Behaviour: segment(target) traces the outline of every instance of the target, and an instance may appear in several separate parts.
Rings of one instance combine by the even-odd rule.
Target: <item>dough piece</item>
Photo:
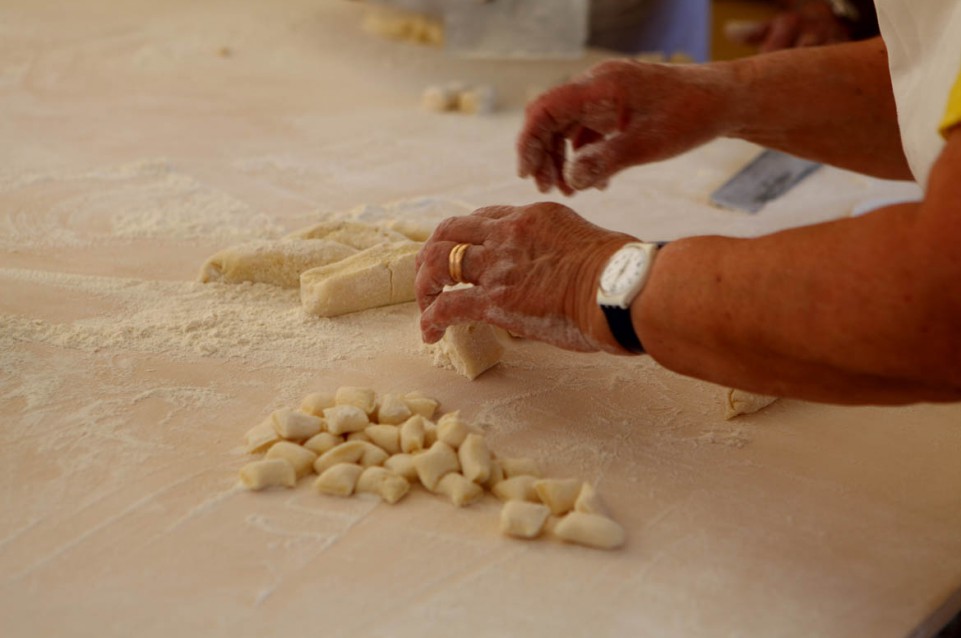
[[[327,430],[333,434],[346,434],[361,431],[367,427],[370,423],[364,410],[354,405],[343,404],[324,409],[324,418],[327,424]]]
[[[318,392],[307,395],[302,401],[299,409],[303,412],[317,416],[322,416],[324,409],[332,407],[336,404],[335,399],[335,395],[325,392]]]
[[[359,478],[364,470],[361,466],[349,463],[337,463],[326,469],[316,480],[313,485],[315,490],[323,494],[347,497],[353,493]]]
[[[489,449],[483,436],[473,433],[467,435],[463,442],[458,449],[458,456],[463,474],[467,479],[479,484],[483,484],[490,478],[492,461]]]
[[[528,539],[534,538],[540,535],[550,514],[550,510],[546,505],[516,500],[509,500],[503,504],[500,516],[500,530],[503,534],[514,537]]]
[[[308,439],[302,446],[318,455],[321,455],[334,448],[342,444],[344,441],[342,437],[324,431]]]
[[[300,478],[312,472],[312,466],[318,455],[302,446],[289,441],[280,441],[273,445],[267,452],[265,456],[266,459],[283,459],[289,462],[294,468],[296,477]]]
[[[377,410],[377,421],[381,424],[400,425],[413,415],[402,396],[395,394],[385,394],[382,398]]]
[[[400,428],[393,425],[378,425],[374,424],[367,427],[363,432],[368,436],[372,443],[376,445],[389,454],[393,455],[401,452],[400,437]]]
[[[452,503],[459,507],[469,505],[481,499],[484,493],[483,489],[477,484],[456,472],[451,472],[444,475],[438,482],[436,488],[437,493],[445,495],[450,499]]]
[[[410,488],[410,483],[402,477],[383,467],[367,467],[357,480],[356,492],[361,493],[365,492],[377,494],[387,503],[394,504],[406,495]]]
[[[273,417],[271,414],[263,421],[249,430],[245,435],[245,440],[247,452],[252,454],[263,451],[281,439],[274,425]]]
[[[778,397],[758,394],[735,389],[727,389],[725,396],[725,407],[726,409],[725,418],[729,420],[739,415],[755,413],[775,402]]]
[[[460,468],[456,452],[445,443],[437,442],[427,452],[415,456],[413,460],[420,482],[430,491],[436,491],[438,483],[443,476],[452,472],[457,472]]]
[[[537,461],[531,458],[524,457],[522,458],[512,458],[498,459],[502,468],[504,476],[508,478],[519,476],[531,476],[541,478],[542,472]]]
[[[217,282],[235,284],[245,282],[263,283],[288,288],[299,287],[301,273],[340,261],[358,253],[356,249],[338,242],[319,240],[279,240],[275,241],[255,241],[227,248],[214,254],[202,265],[198,278],[202,283]]]
[[[282,408],[273,412],[272,416],[274,427],[279,436],[288,440],[303,441],[319,433],[322,427],[322,420],[318,417],[287,408]]]
[[[419,480],[416,468],[414,464],[414,458],[412,454],[401,453],[390,456],[384,463],[384,467],[401,476],[411,484]]]
[[[401,450],[405,453],[415,453],[425,449],[425,419],[418,415],[414,415],[400,426],[400,440]]]
[[[372,442],[369,436],[367,435],[365,430],[348,433],[346,437],[346,441],[353,441],[357,440],[366,442],[370,443]]]
[[[487,490],[492,490],[494,486],[504,480],[505,478],[500,460],[494,458],[493,453],[491,453],[490,471],[489,478],[482,484]]]
[[[444,336],[439,342],[426,347],[433,357],[433,363],[439,367],[447,367],[472,380],[495,365],[500,361],[504,349],[499,337],[499,330],[483,322],[448,326]]]
[[[491,491],[498,498],[503,501],[517,500],[533,502],[539,502],[539,498],[533,484],[539,479],[533,476],[515,476],[503,480],[494,485]]]
[[[374,444],[369,442],[363,441],[363,452],[360,458],[360,464],[365,467],[376,466],[382,465],[390,456],[387,452]]]
[[[439,402],[420,393],[421,392],[410,392],[404,395],[404,401],[413,414],[417,414],[427,419],[431,419],[439,406]]]
[[[496,104],[496,93],[493,86],[489,85],[478,85],[460,92],[457,97],[457,108],[460,112],[468,114],[490,114],[495,110]]]
[[[437,421],[437,440],[442,441],[457,450],[471,431],[467,423],[460,418],[459,410],[444,415]]]
[[[533,485],[540,501],[549,507],[553,515],[562,515],[572,511],[582,488],[582,482],[576,479],[543,479],[536,481]]]
[[[251,490],[259,490],[275,486],[294,487],[296,480],[296,474],[293,466],[286,459],[265,459],[249,463],[240,469],[240,479],[243,486]]]
[[[604,516],[608,516],[609,512],[607,507],[591,484],[584,482],[574,504],[574,511],[591,514],[596,514]]]
[[[350,442],[346,442],[321,454],[314,463],[314,470],[318,475],[322,474],[325,470],[339,463],[350,463],[354,464],[359,463],[365,452],[367,445],[372,445],[361,441],[354,441]]]
[[[438,441],[437,432],[437,425],[432,421],[424,419],[424,448],[428,449],[434,445]]]
[[[305,271],[300,278],[300,293],[303,309],[308,313],[323,317],[331,317],[392,304],[414,301],[415,260],[421,244],[405,240],[389,244],[383,244],[369,248],[338,262]]]
[[[417,44],[436,45],[442,44],[444,39],[444,27],[441,21],[422,14],[409,12],[398,9],[386,7],[367,7],[362,24],[362,29],[368,33],[386,38],[395,39]]]
[[[421,242],[426,242],[434,231],[435,225],[408,219],[397,219],[389,221],[387,225],[389,229],[401,234],[412,241]]]
[[[375,413],[377,406],[377,398],[374,390],[366,387],[348,386],[342,386],[336,391],[335,398],[335,405],[353,405],[363,410],[365,414],[369,416]]]
[[[367,249],[386,242],[406,241],[407,237],[399,232],[371,224],[356,221],[344,220],[324,221],[314,226],[296,231],[288,235],[288,239],[332,241],[349,246],[357,251]]]
[[[459,95],[456,89],[450,86],[432,85],[426,87],[423,93],[421,102],[424,109],[428,111],[439,112],[453,111],[458,108],[459,99]]]
[[[571,512],[559,520],[553,530],[554,535],[565,541],[601,549],[614,549],[623,545],[626,539],[626,535],[623,527],[611,519],[601,515],[576,512]]]

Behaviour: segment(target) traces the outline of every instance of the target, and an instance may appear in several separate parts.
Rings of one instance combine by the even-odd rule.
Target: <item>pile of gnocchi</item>
[[[615,549],[625,544],[625,529],[609,516],[606,507],[591,484],[575,479],[544,478],[537,462],[529,458],[499,458],[489,449],[482,428],[465,421],[457,410],[437,416],[439,402],[419,392],[379,396],[371,388],[344,386],[331,393],[313,393],[305,397],[298,409],[280,408],[245,434],[247,452],[264,456],[240,469],[240,483],[251,491],[279,486],[291,488],[303,477],[316,473],[312,488],[320,494],[344,497],[362,493],[373,493],[389,504],[397,503],[417,484],[461,507],[478,502],[488,491],[503,502],[500,518],[500,532],[515,538],[531,539],[549,535],[564,541],[601,549]]]

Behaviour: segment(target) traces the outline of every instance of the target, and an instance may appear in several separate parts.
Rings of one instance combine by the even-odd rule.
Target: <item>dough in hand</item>
[[[743,414],[749,414],[757,412],[765,408],[775,402],[778,397],[758,394],[735,389],[728,389],[725,394],[725,418],[729,420]]]
[[[254,241],[230,247],[215,253],[202,265],[198,278],[202,283],[217,282],[236,284],[244,282],[263,283],[286,288],[296,288],[300,283],[300,274],[317,267],[337,262],[357,253],[357,249],[340,242],[323,240],[290,239],[274,241]]]
[[[429,346],[428,350],[432,353],[434,364],[440,367],[447,367],[472,380],[498,363],[503,355],[504,348],[500,338],[500,329],[485,323],[471,323],[449,326],[441,340]]]
[[[421,244],[406,240],[401,242],[382,244],[364,250],[338,262],[312,269],[302,273],[300,277],[300,293],[302,305],[306,312],[323,317],[331,317],[372,308],[414,300],[415,259]]]

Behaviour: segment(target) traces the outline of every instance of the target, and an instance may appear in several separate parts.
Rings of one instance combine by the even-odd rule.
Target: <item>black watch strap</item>
[[[614,306],[601,305],[601,308],[604,313],[611,331],[618,343],[623,347],[630,352],[642,355],[645,351],[634,328],[631,316],[630,308],[622,308]]]

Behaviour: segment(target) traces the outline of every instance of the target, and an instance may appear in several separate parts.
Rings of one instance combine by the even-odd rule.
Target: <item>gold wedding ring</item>
[[[453,281],[458,284],[467,282],[463,279],[462,265],[463,257],[467,249],[472,244],[464,243],[459,243],[452,248],[449,254],[449,273]]]

